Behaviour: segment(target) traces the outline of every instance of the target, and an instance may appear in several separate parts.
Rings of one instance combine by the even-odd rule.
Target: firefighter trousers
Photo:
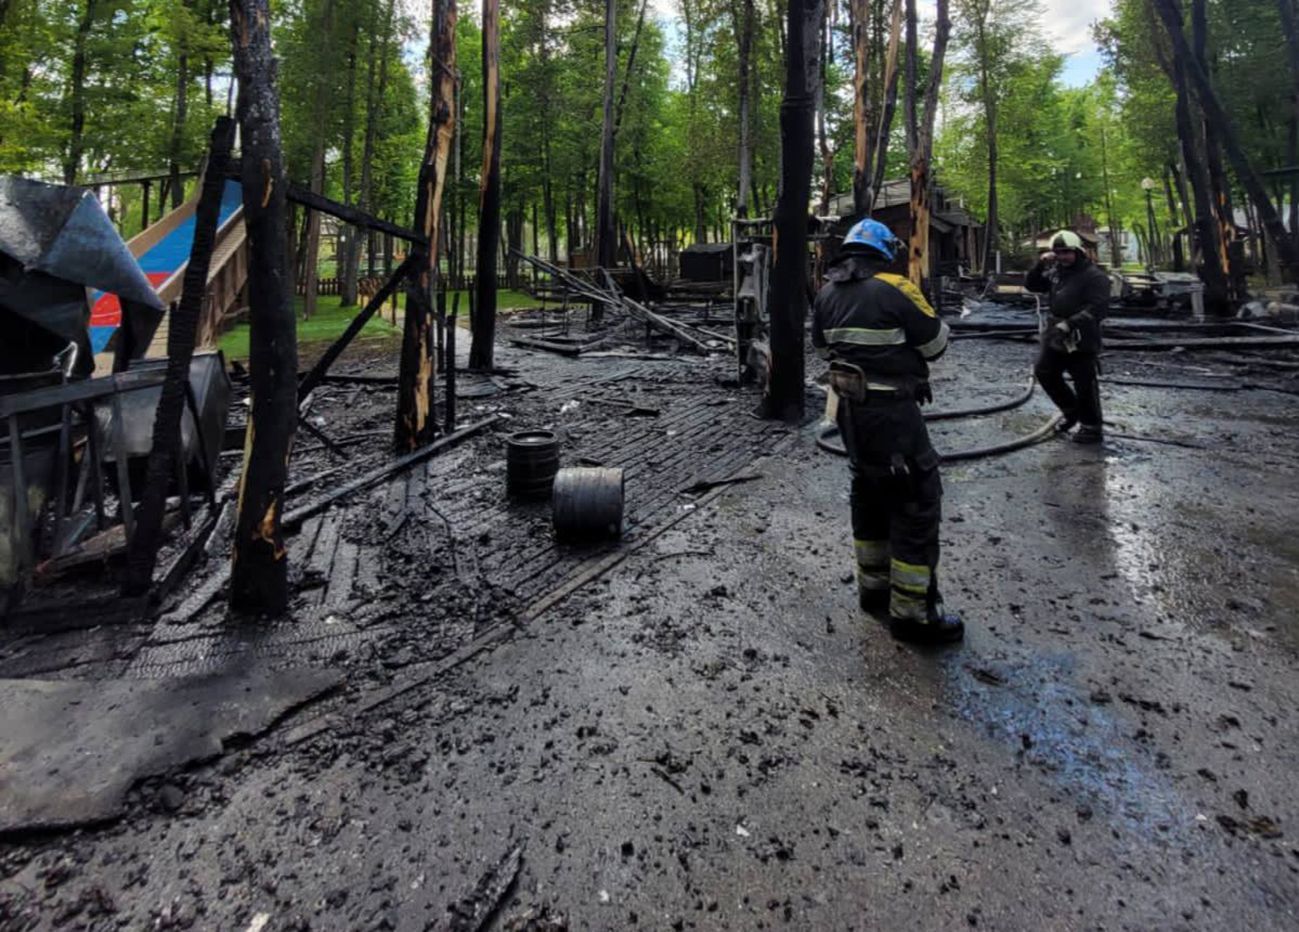
[[[888,604],[890,617],[925,622],[937,617],[940,607],[937,573],[942,486],[934,453],[918,407],[913,401],[894,406],[841,406],[839,424],[851,464],[851,510],[857,580],[863,603]]]
[[[1102,413],[1100,396],[1098,359],[1096,354],[1083,351],[1068,353],[1044,345],[1035,367],[1035,375],[1040,385],[1064,415],[1087,427],[1102,428]],[[1067,371],[1074,382],[1071,389],[1064,376]]]

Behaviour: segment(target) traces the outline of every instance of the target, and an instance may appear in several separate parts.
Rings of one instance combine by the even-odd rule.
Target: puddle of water
[[[1189,814],[1157,767],[1154,755],[1134,746],[1128,731],[1136,729],[1110,706],[1095,704],[1072,685],[1069,658],[1044,658],[1011,666],[997,665],[995,673],[1004,680],[998,685],[979,682],[957,659],[950,663],[947,689],[953,709],[966,720],[983,727],[990,738],[1008,745],[1028,764],[1062,786],[1081,803],[1086,802],[1098,816],[1106,816],[1132,830],[1145,831],[1158,827],[1188,824]]]

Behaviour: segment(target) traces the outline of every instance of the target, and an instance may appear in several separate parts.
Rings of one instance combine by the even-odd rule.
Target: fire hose
[[[1061,417],[1057,415],[1029,434],[996,444],[948,453],[940,454],[940,462],[952,462],[969,460],[1004,454],[1033,445],[1049,438],[1054,434]],[[941,421],[986,415],[1014,409],[1027,403],[1032,397],[1037,381],[1030,375],[1027,385],[1021,394],[1007,401],[976,407],[952,410],[942,410],[924,413],[925,421]],[[847,456],[837,425],[829,425],[818,432],[817,444],[822,450],[841,456]]]

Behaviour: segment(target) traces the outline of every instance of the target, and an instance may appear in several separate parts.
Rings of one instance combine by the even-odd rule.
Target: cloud
[[[1091,28],[1092,23],[1109,15],[1111,6],[1110,0],[1043,0],[1046,14],[1041,24],[1042,30],[1055,50],[1065,54],[1093,51],[1095,47],[1092,39]]]

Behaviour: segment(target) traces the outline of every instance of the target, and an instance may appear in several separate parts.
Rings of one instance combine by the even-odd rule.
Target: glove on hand
[[[931,386],[928,381],[920,381],[916,390],[916,398],[919,405],[932,404],[934,398]]]
[[[1061,352],[1067,351],[1067,343],[1076,342],[1076,337],[1070,324],[1062,320],[1049,327],[1045,338],[1048,347]]]

